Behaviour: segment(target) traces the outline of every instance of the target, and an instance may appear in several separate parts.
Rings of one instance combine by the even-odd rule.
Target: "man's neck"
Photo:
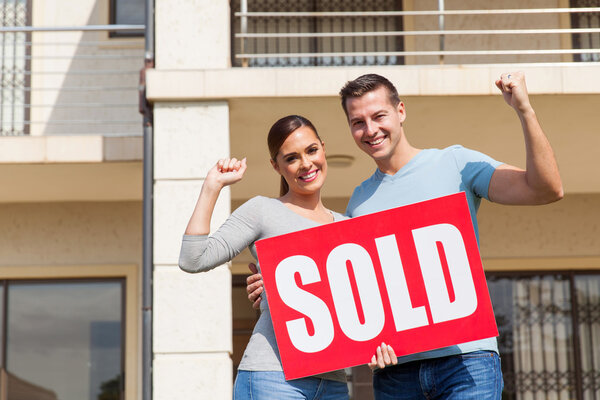
[[[398,151],[389,158],[384,160],[375,160],[379,170],[385,174],[390,175],[394,175],[407,164],[411,161],[413,157],[417,155],[421,150],[413,147],[409,144],[407,142],[405,146],[399,146]]]

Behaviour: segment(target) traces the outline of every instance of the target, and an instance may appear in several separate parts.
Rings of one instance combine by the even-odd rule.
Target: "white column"
[[[181,102],[176,98],[154,104],[155,174],[154,201],[154,332],[153,394],[155,400],[188,399],[231,399],[232,376],[231,271],[225,264],[208,273],[186,274],[177,267],[181,239],[207,172],[217,159],[229,156],[229,109],[227,101],[209,102]],[[215,69],[229,67],[229,0],[156,0],[156,70],[167,71]],[[230,190],[224,189],[219,199],[213,217],[212,229],[219,226],[230,213]]]

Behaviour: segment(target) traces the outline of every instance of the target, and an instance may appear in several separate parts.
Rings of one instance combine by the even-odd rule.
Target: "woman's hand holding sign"
[[[398,365],[398,360],[392,347],[383,343],[377,347],[376,353],[368,364],[369,368],[373,371],[376,369],[381,369],[391,365]]]

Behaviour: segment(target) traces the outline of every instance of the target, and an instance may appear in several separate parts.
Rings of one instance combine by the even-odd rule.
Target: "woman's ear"
[[[270,159],[270,162],[274,170],[278,173],[280,173],[278,164],[277,163],[277,162],[272,159]]]

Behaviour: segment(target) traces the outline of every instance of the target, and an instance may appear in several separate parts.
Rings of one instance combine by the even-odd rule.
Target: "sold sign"
[[[465,193],[448,196],[258,241],[256,245],[276,337],[286,380],[367,363],[381,342],[389,343],[399,356],[496,336],[498,334]]]

